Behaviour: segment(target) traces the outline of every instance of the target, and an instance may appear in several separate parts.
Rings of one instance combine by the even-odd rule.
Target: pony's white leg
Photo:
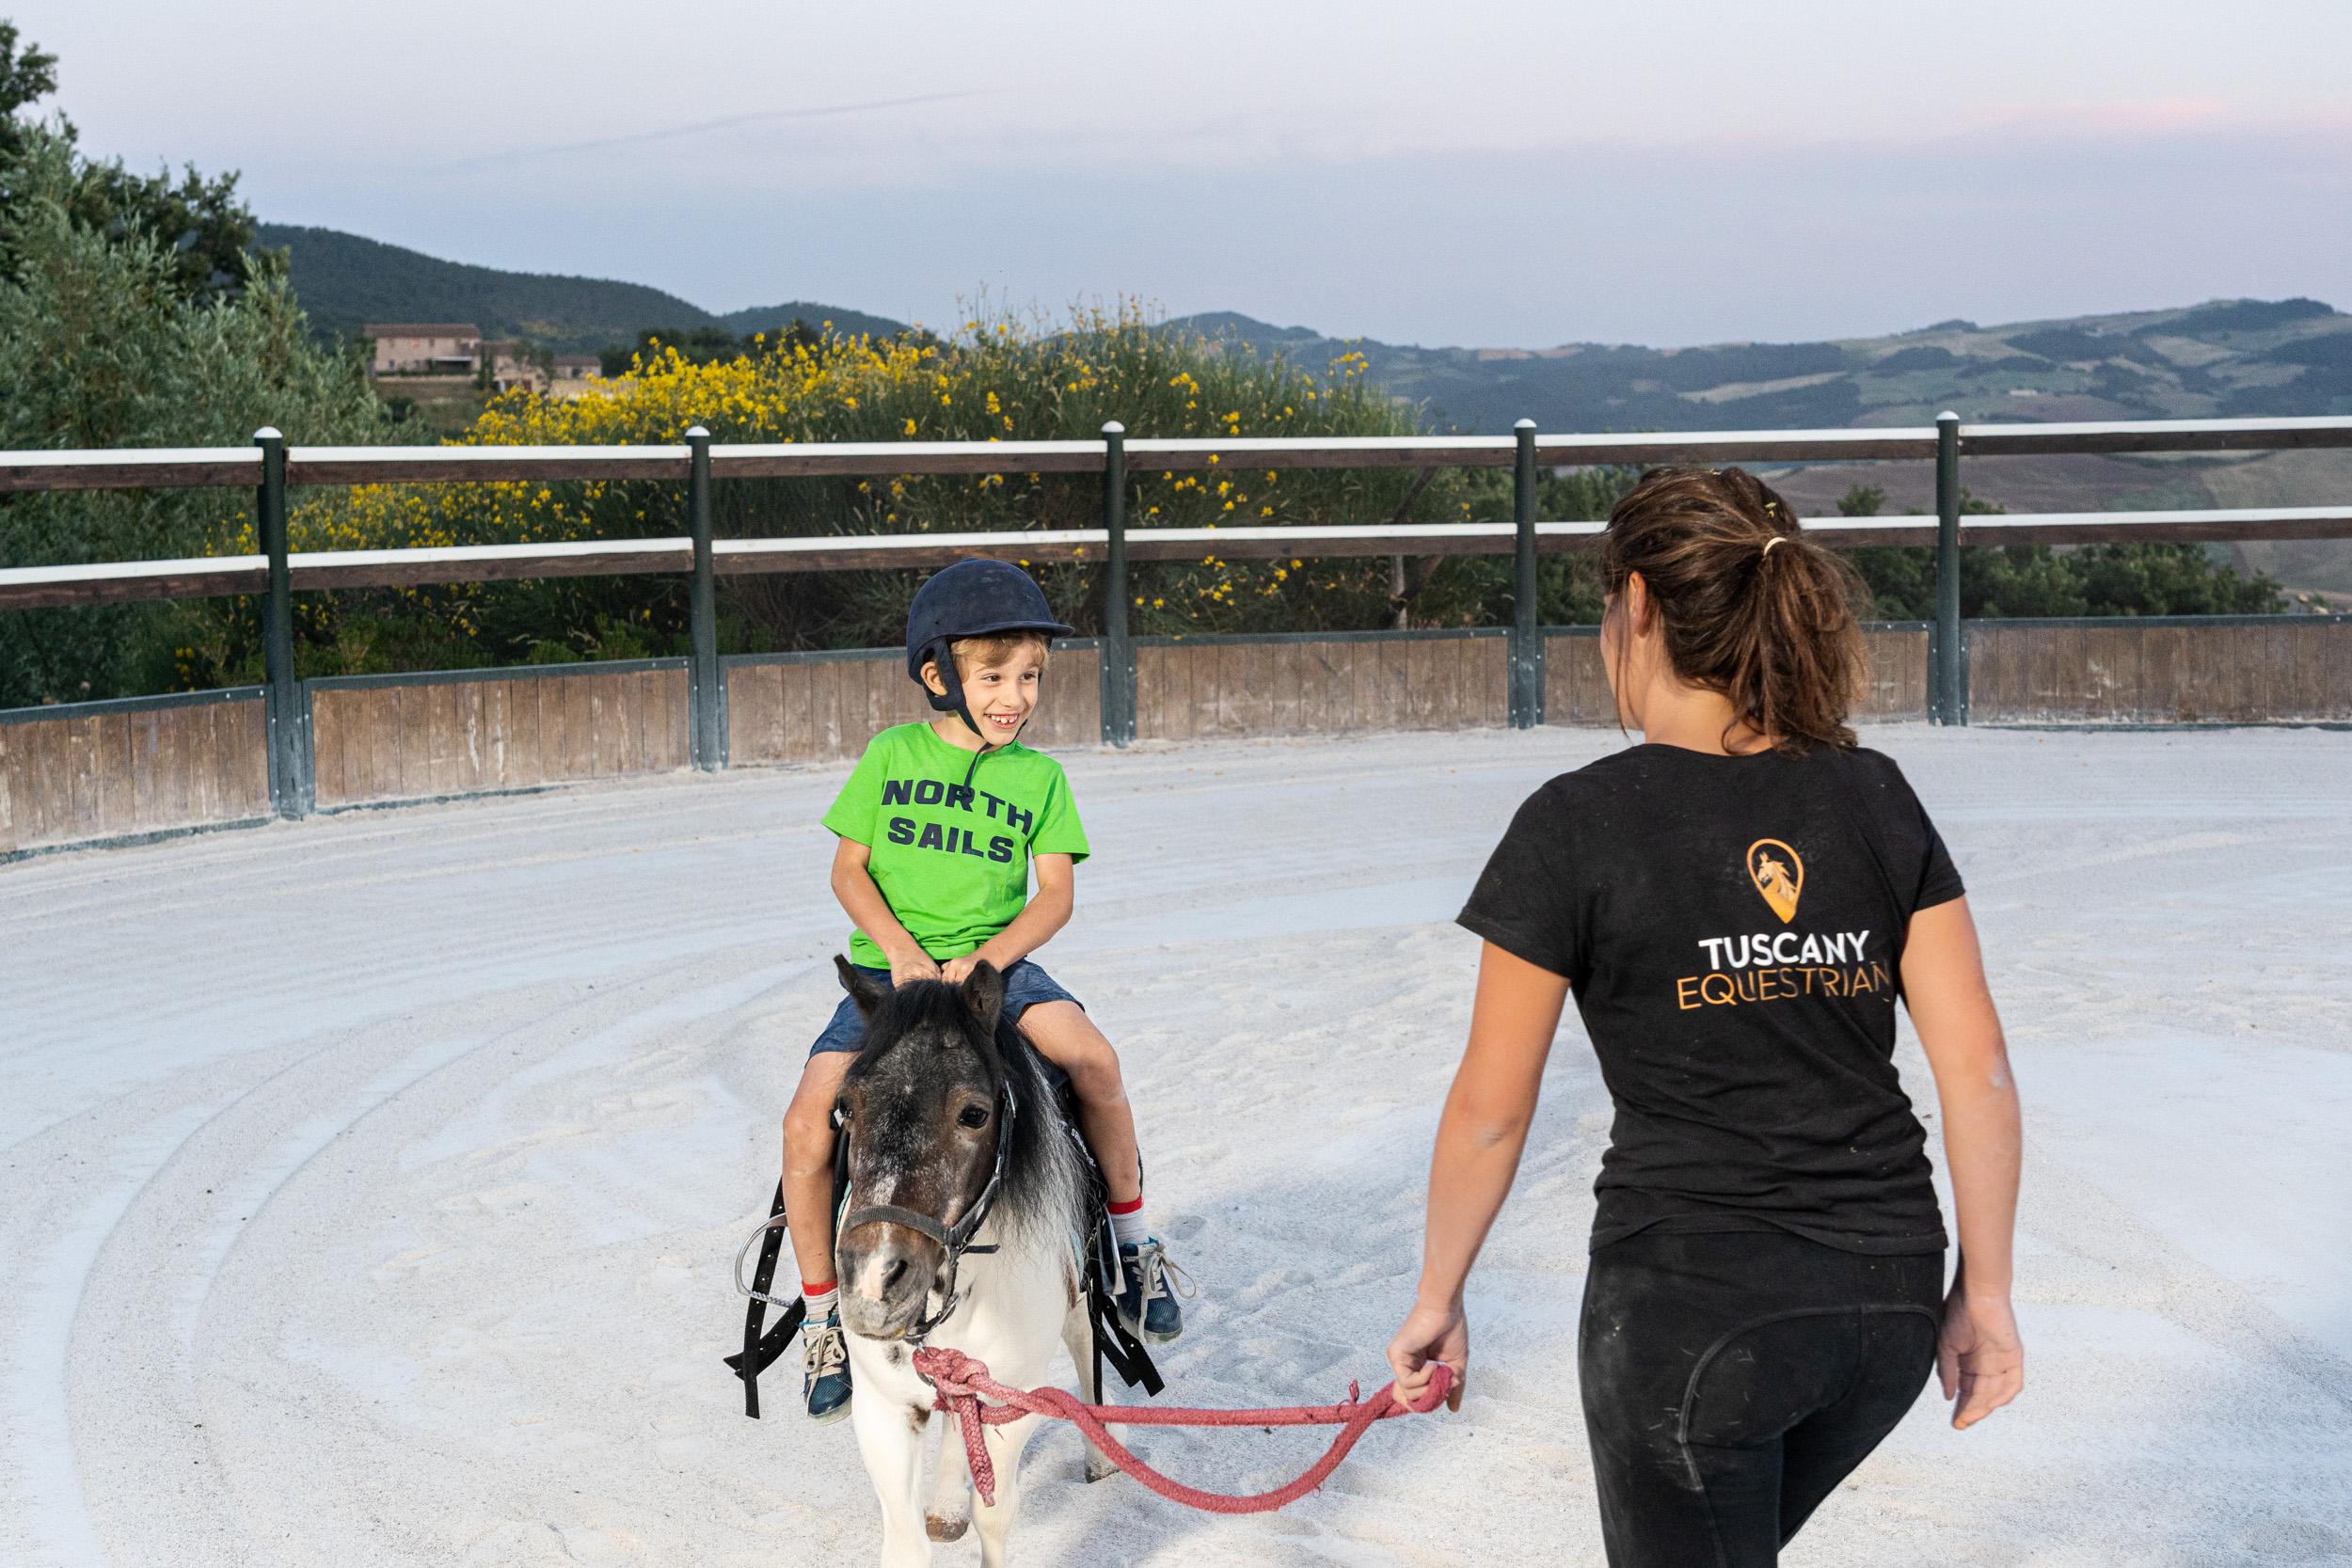
[[[931,1548],[924,1528],[920,1495],[921,1424],[911,1419],[911,1407],[863,1389],[851,1404],[851,1423],[882,1513],[882,1568],[929,1568]]]
[[[1009,1423],[986,1429],[986,1443],[995,1475],[994,1506],[975,1501],[975,1520],[981,1548],[982,1568],[1005,1568],[1007,1540],[1013,1524],[1019,1499],[1019,1468],[1021,1457],[1041,1418],[1031,1415]]]
[[[1095,1405],[1105,1402],[1092,1345],[1092,1322],[1084,1297],[1064,1320],[1062,1337],[1076,1371],[1078,1396],[1083,1402]],[[1117,1467],[1091,1440],[1088,1441],[1083,1478],[1090,1484],[1117,1474]]]
[[[935,1416],[930,1423],[939,1442],[934,1457],[925,1525],[930,1539],[936,1542],[951,1542],[961,1539],[971,1523],[972,1504],[969,1466],[960,1422],[952,1416]]]

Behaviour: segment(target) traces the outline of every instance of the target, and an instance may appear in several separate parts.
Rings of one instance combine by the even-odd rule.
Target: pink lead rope
[[[1120,1468],[1152,1491],[1175,1502],[1213,1513],[1244,1514],[1275,1511],[1319,1488],[1374,1423],[1406,1412],[1395,1402],[1393,1382],[1365,1401],[1352,1383],[1347,1402],[1334,1405],[1222,1410],[1088,1405],[1057,1386],[1021,1391],[994,1382],[982,1362],[953,1349],[926,1347],[914,1352],[913,1369],[935,1386],[935,1409],[952,1414],[959,1421],[975,1489],[984,1505],[993,1506],[995,1478],[985,1442],[985,1429],[1033,1415],[1069,1420]],[[1186,1486],[1152,1468],[1110,1435],[1105,1422],[1159,1426],[1250,1427],[1336,1425],[1342,1428],[1324,1455],[1300,1477],[1281,1487],[1253,1496],[1231,1496]],[[1452,1369],[1439,1362],[1422,1401],[1410,1407],[1423,1414],[1444,1400],[1452,1385]]]

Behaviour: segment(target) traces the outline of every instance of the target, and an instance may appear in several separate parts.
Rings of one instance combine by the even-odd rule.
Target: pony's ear
[[[977,963],[961,985],[961,993],[966,1008],[984,1035],[993,1037],[1003,1007],[1005,985],[1003,974],[990,963],[984,960]]]
[[[854,967],[842,956],[836,955],[834,960],[837,974],[843,988],[855,1003],[862,1016],[870,1017],[889,993],[890,987],[868,976]]]

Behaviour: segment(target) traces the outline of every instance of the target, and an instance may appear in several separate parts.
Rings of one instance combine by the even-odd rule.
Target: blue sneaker
[[[846,1342],[836,1307],[820,1322],[812,1320],[803,1326],[804,1400],[808,1417],[823,1425],[849,1416],[852,1390],[846,1352]]]
[[[1121,1321],[1128,1332],[1148,1342],[1164,1344],[1174,1340],[1184,1332],[1179,1294],[1188,1297],[1196,1292],[1188,1276],[1167,1259],[1162,1242],[1152,1237],[1139,1243],[1121,1243],[1119,1248],[1122,1280],[1115,1302]]]

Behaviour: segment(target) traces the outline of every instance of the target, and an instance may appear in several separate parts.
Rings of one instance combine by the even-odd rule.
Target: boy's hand
[[[941,967],[919,946],[912,946],[904,952],[895,952],[888,955],[893,987],[918,980],[935,980],[941,978]]]
[[[976,951],[970,954],[951,959],[939,966],[939,977],[947,984],[961,986],[980,962],[988,961],[982,952]]]

